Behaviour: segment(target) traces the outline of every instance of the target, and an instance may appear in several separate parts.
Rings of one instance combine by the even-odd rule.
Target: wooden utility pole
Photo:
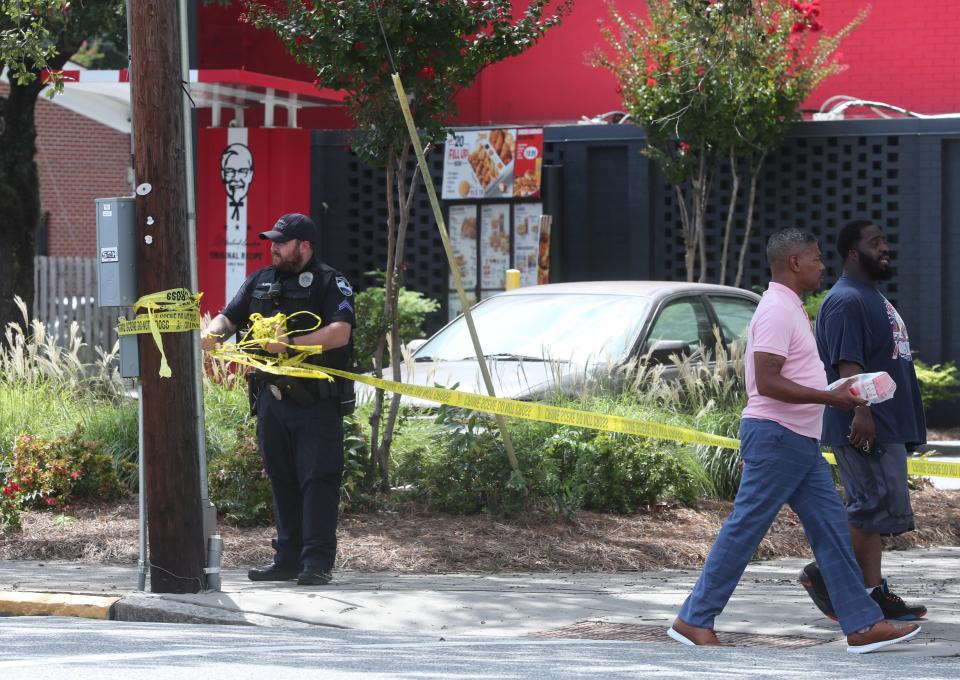
[[[181,106],[181,61],[177,4],[174,0],[130,0],[131,98],[136,181],[138,185],[136,203],[138,246],[138,293],[142,295],[190,285],[186,199],[183,116]],[[161,336],[173,377],[159,378],[160,355],[150,334],[139,335],[140,371],[142,385],[143,441],[152,591],[166,593],[197,592],[202,589],[205,551],[201,512],[195,374],[191,333],[166,333]]]

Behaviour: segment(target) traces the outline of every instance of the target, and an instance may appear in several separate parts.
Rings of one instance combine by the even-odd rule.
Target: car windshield
[[[484,356],[500,359],[567,361],[578,363],[603,363],[623,361],[635,341],[649,306],[647,298],[618,295],[576,294],[527,294],[497,296],[484,301],[472,309]],[[422,346],[414,356],[419,360],[459,360],[476,358],[465,321],[461,316]]]

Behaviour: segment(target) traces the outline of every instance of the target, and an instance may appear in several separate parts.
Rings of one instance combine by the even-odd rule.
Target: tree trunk
[[[34,295],[33,262],[35,251],[35,235],[40,213],[39,175],[35,161],[36,147],[36,130],[34,120],[36,101],[42,87],[38,81],[22,87],[11,81],[9,96],[0,100],[0,183],[0,240],[3,244],[4,256],[0,262],[0,341],[8,323],[22,321],[13,299],[17,294],[26,302],[28,313],[32,310]]]
[[[723,241],[720,268],[719,283],[725,286],[730,243],[732,238],[734,219],[739,189],[739,175],[737,171],[737,164],[735,152],[731,148],[730,155],[730,164],[732,179],[733,180],[729,202]]]
[[[131,99],[137,183],[148,183],[153,187],[136,198],[138,292],[142,295],[190,285],[187,226],[183,116],[179,103],[181,96],[181,66],[177,3],[155,0],[132,0],[131,6]],[[144,441],[142,454],[145,466],[152,592],[191,593],[203,589],[205,553],[200,496],[199,451],[193,339],[189,333],[166,333],[161,336],[173,377],[159,377],[160,355],[150,334],[139,336]]]
[[[418,187],[419,167],[415,168],[409,186],[406,181],[406,170],[411,148],[408,143],[399,152],[391,155],[388,171],[388,220],[390,231],[388,239],[388,264],[385,286],[384,315],[385,325],[378,342],[375,364],[379,364],[382,376],[383,357],[385,346],[389,348],[391,372],[391,379],[396,382],[401,381],[402,350],[399,315],[399,292],[403,285],[403,274],[406,237],[414,198]],[[375,403],[377,445],[374,451],[376,468],[380,476],[380,483],[382,491],[389,491],[389,461],[393,435],[399,414],[401,398],[399,394],[392,394],[386,419],[380,432],[384,400],[383,391],[378,392],[379,401]],[[374,419],[371,415],[371,427]]]
[[[396,165],[392,154],[388,159],[386,168],[387,224],[387,232],[388,240],[384,287],[385,291],[381,324],[377,334],[377,343],[374,354],[374,372],[377,378],[383,378],[384,357],[392,314],[391,303],[393,284],[394,259],[397,215],[394,191]],[[374,407],[369,420],[371,427],[371,452],[373,473],[379,472],[381,476],[381,487],[385,490],[389,490],[389,481],[384,481],[383,472],[388,470],[388,462],[384,458],[385,449],[381,441],[381,425],[385,395],[383,390],[376,389]]]
[[[705,216],[711,188],[712,171],[712,161],[709,157],[708,153],[705,149],[701,154],[700,164],[694,186],[694,223],[695,241],[699,249],[700,269],[698,281],[702,283],[706,281],[707,273],[707,263],[705,224]]]
[[[760,171],[764,162],[766,154],[762,153],[755,160],[751,157],[749,167],[750,177],[748,199],[747,213],[743,239],[738,260],[738,267],[734,285],[741,288],[743,277],[746,254],[748,250],[752,228],[756,194],[757,187]]]
[[[694,273],[696,257],[694,233],[690,217],[690,212],[687,205],[687,197],[680,184],[674,186],[675,192],[677,196],[677,203],[681,218],[682,231],[684,239],[686,278],[687,282],[692,282]]]

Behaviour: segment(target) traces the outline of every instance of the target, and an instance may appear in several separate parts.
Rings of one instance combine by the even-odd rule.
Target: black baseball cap
[[[260,239],[283,243],[296,239],[311,242],[315,247],[318,237],[317,226],[310,217],[300,213],[288,213],[279,218],[272,230],[259,233]]]

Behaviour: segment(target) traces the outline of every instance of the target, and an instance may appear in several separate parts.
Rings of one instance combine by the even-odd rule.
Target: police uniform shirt
[[[278,271],[274,266],[264,267],[250,275],[244,282],[233,299],[220,312],[241,331],[249,325],[249,318],[255,297],[261,297],[271,290],[271,285],[279,283],[279,291],[275,285],[273,295],[277,298],[275,306],[261,312],[267,317],[279,312],[289,315],[294,311],[301,309],[320,315],[322,328],[336,322],[346,322],[355,328],[355,315],[353,291],[347,280],[339,272],[312,257],[299,273]],[[352,351],[352,334],[351,341],[343,347],[323,351],[316,359],[316,364],[349,370]],[[288,323],[288,331],[304,330],[315,325],[316,320],[306,315],[300,315]]]

